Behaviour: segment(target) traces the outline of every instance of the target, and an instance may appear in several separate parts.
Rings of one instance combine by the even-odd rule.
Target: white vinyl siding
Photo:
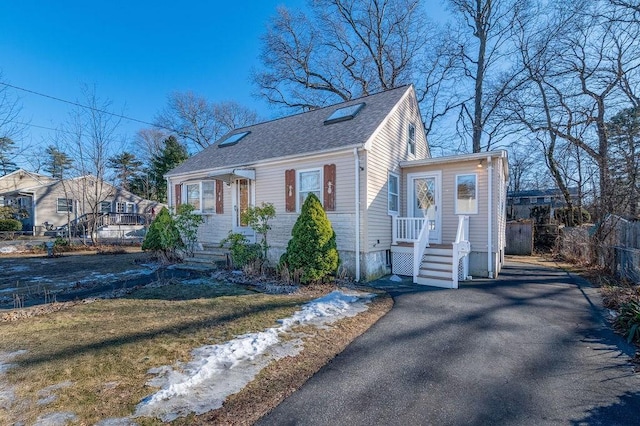
[[[388,176],[390,172],[400,175],[399,186],[399,216],[406,216],[406,188],[398,162],[407,160],[428,158],[427,144],[425,134],[420,128],[416,128],[415,135],[415,144],[416,152],[415,156],[408,153],[405,141],[409,122],[420,122],[417,105],[414,98],[408,93],[399,103],[396,110],[391,113],[390,117],[375,136],[370,150],[366,151],[366,156],[361,164],[365,170],[361,174],[361,181],[366,187],[362,190],[365,197],[362,207],[363,218],[361,222],[363,239],[361,246],[363,252],[385,251],[391,247],[391,219],[389,215],[388,194]]]

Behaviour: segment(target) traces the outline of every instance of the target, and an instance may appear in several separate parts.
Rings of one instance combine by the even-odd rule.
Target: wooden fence
[[[533,251],[533,223],[529,221],[527,222],[508,222],[506,225],[506,243],[505,254],[512,255],[531,255]]]

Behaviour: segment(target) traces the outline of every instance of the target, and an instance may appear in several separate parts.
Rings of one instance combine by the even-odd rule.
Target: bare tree
[[[457,54],[459,70],[458,90],[465,90],[469,93],[468,100],[462,103],[458,120],[460,135],[471,135],[472,151],[477,152],[490,149],[499,135],[501,126],[505,124],[503,120],[496,120],[496,116],[506,96],[518,86],[518,71],[512,67],[510,74],[505,75],[505,70],[509,69],[511,55],[514,51],[511,41],[512,27],[522,12],[526,10],[528,0],[501,1],[497,0],[447,0],[457,22],[455,36],[451,43],[458,46]],[[470,81],[469,85],[464,84],[465,80]]]
[[[87,216],[88,233],[95,244],[98,240],[97,229],[98,224],[96,220],[100,213],[101,203],[114,195],[113,186],[108,183],[108,160],[117,152],[121,151],[123,146],[122,140],[118,132],[122,114],[111,113],[112,103],[108,100],[101,100],[95,92],[95,88],[84,86],[82,90],[85,102],[77,102],[85,106],[74,109],[61,134],[70,155],[74,160],[77,177],[71,186],[74,194],[81,203],[82,210]]]
[[[168,96],[167,106],[157,116],[155,122],[159,129],[175,134],[193,150],[198,151],[204,149],[232,129],[252,124],[257,121],[257,113],[232,101],[227,102],[213,103],[202,97],[190,92],[175,92]]]
[[[164,140],[169,136],[169,132],[165,130],[157,128],[146,128],[138,131],[134,138],[133,144],[138,158],[145,164],[149,164],[153,156],[158,154],[162,149]]]
[[[392,88],[412,82],[414,73],[421,61],[424,46],[428,39],[426,20],[424,12],[420,7],[420,0],[312,0],[310,4],[311,14],[307,15],[281,7],[270,23],[268,31],[263,38],[262,59],[265,70],[256,74],[255,79],[261,93],[271,104],[306,110]]]

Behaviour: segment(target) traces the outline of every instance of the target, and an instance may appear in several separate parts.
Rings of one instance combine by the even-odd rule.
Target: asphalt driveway
[[[455,291],[405,285],[390,291],[395,300],[394,308],[384,317],[258,424],[263,425],[540,425],[640,425],[640,374],[635,374],[629,360],[635,350],[606,326],[597,290],[590,287],[586,281],[562,271],[534,265],[510,263],[497,280],[478,280]]]

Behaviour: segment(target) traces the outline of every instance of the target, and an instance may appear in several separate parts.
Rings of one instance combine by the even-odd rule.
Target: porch
[[[399,275],[412,276],[414,283],[445,288],[458,288],[460,281],[467,280],[469,267],[469,254],[471,250],[469,239],[469,216],[459,216],[455,240],[451,244],[430,242],[429,236],[434,227],[434,222],[424,217],[392,217],[392,244],[391,248],[392,262],[392,273]]]

